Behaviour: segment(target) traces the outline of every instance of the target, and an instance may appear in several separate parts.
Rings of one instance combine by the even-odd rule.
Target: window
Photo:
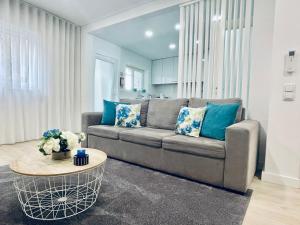
[[[144,89],[144,70],[139,69],[134,67],[128,66],[125,69],[125,74],[124,76],[125,80],[124,87],[127,91],[128,90],[140,91]]]

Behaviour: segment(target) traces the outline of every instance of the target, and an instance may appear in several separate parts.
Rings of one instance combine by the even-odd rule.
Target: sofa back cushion
[[[235,122],[240,122],[242,119],[243,113],[242,100],[239,98],[218,99],[206,99],[196,98],[193,98],[189,99],[189,107],[193,107],[194,108],[199,107],[203,107],[207,105],[207,103],[218,104],[231,104],[235,103],[239,104],[239,107],[236,116]]]
[[[158,128],[162,129],[175,130],[176,126],[176,123],[179,112],[181,108],[187,106],[189,100],[185,99],[174,99],[170,100],[166,99],[151,99],[149,103],[147,122],[147,126],[149,127]]]
[[[148,110],[149,100],[145,100],[141,99],[142,100],[130,99],[120,99],[120,102],[125,102],[131,104],[141,104],[141,114],[140,112],[141,118],[141,126],[146,126],[147,122],[147,116]]]

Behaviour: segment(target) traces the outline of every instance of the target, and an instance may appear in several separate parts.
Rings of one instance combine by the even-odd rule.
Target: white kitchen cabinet
[[[173,57],[173,72],[171,82],[173,83],[177,83],[178,81],[178,57]]]
[[[163,69],[162,64],[162,60],[156,60],[152,61],[152,84],[160,84],[164,83],[162,81],[162,75]]]
[[[152,84],[168,84],[177,83],[178,71],[178,57],[169,57],[171,58],[167,58],[155,60],[152,61]]]
[[[166,59],[162,59],[162,65],[163,71],[162,76],[162,80],[164,84],[167,83],[171,83],[174,70],[173,62],[173,58],[164,58]]]

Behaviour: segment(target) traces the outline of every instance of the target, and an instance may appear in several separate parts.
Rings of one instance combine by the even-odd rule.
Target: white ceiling
[[[50,12],[68,20],[78,25],[84,25],[89,24],[113,15],[117,14],[135,7],[137,7],[147,3],[155,1],[156,0],[24,0],[31,4],[46,10]]]
[[[113,43],[137,53],[150,59],[157,59],[175,56],[179,55],[178,54],[178,50],[179,32],[174,29],[175,24],[179,22],[179,7],[175,6],[170,8],[146,15],[104,28],[101,29],[93,33],[98,37]],[[144,34],[146,30],[153,30],[153,38],[145,38]],[[174,42],[177,46],[175,50],[169,50],[169,44]]]

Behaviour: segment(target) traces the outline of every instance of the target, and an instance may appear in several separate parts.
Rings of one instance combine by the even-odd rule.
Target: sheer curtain
[[[39,138],[44,130],[52,128],[58,128],[76,132],[80,130],[80,27],[24,2],[17,0],[0,0],[0,121],[0,144],[6,144]]]

